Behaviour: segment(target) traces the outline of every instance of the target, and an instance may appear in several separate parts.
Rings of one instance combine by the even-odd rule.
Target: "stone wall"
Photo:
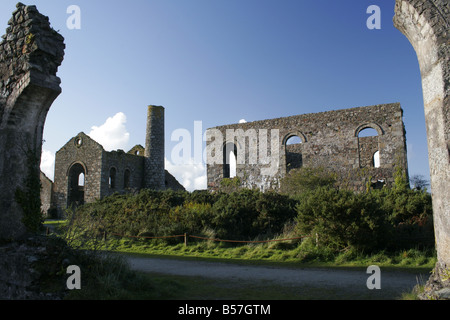
[[[52,200],[53,192],[53,183],[42,171],[40,172],[41,190],[40,196],[41,200],[41,210],[45,216],[46,215],[47,215],[49,208],[50,210]]]
[[[131,154],[118,150],[119,151],[105,152],[103,156],[102,167],[102,178],[101,197],[112,195],[113,193],[117,192],[121,193],[135,191],[141,189],[143,185],[144,173],[144,163],[145,157]],[[112,170],[115,175],[115,181],[110,181]]]
[[[0,243],[0,300],[63,300],[69,291],[66,286],[67,275],[61,272],[69,265],[78,263],[75,259],[74,251],[62,240],[58,238],[33,235],[13,242]]]
[[[346,182],[351,189],[364,190],[367,177],[371,176],[375,181],[384,180],[387,184],[392,183],[396,164],[407,171],[406,143],[404,124],[402,120],[403,112],[399,103],[388,104],[293,116],[289,117],[228,125],[207,129],[207,158],[208,188],[213,190],[219,188],[221,180],[226,177],[227,165],[223,161],[224,146],[234,142],[237,150],[237,166],[236,173],[245,187],[254,187],[264,190],[278,188],[280,180],[290,168],[307,167],[324,167],[337,172],[342,179],[346,178]],[[375,137],[358,137],[359,133],[365,128],[373,128],[379,134]],[[380,151],[380,167],[375,169],[372,159],[375,151]],[[301,143],[292,145],[287,144],[288,139],[293,136],[300,137]],[[226,136],[231,132],[235,135],[234,139]],[[360,175],[362,168],[365,168],[364,175]],[[271,171],[270,167],[275,167],[276,171]]]
[[[84,202],[92,202],[101,197],[101,184],[102,178],[101,174],[102,170],[102,160],[104,151],[103,147],[84,133],[80,133],[65,144],[61,149],[56,152],[55,159],[55,172],[54,177],[53,204],[58,210],[60,214],[66,209],[70,201],[70,189],[69,182],[71,178],[77,179],[80,172],[75,170],[78,166],[85,176],[84,189]],[[75,181],[73,185],[78,185]]]
[[[23,189],[24,182],[29,174],[39,175],[39,160],[35,161],[32,172],[27,162],[27,152],[33,152],[36,159],[40,159],[42,144],[43,127],[47,113],[52,103],[61,92],[60,80],[56,75],[57,70],[63,59],[65,46],[63,37],[50,27],[49,18],[39,13],[35,6],[26,6],[19,3],[10,20],[8,26],[0,44],[0,174],[1,178],[0,183],[0,238],[18,238],[26,231],[21,220],[23,213],[21,208],[14,199],[15,192],[19,188]]]
[[[422,80],[425,117],[427,131],[428,151],[433,207],[433,219],[435,228],[436,244],[438,260],[434,274],[448,274],[450,267],[450,139],[450,50],[449,42],[450,18],[450,3],[446,0],[396,0],[394,26],[406,36],[414,48],[418,59]],[[450,287],[448,278],[444,283]]]

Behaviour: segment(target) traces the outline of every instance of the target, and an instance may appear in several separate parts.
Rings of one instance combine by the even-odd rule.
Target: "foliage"
[[[82,269],[82,290],[71,290],[64,299],[69,300],[123,300],[146,299],[159,299],[161,294],[166,294],[165,289],[161,287],[156,287],[144,275],[134,272],[129,266],[124,257],[118,255],[108,254],[100,254],[89,251],[85,252],[81,251],[77,251],[74,261]]]
[[[279,237],[308,237],[321,252],[326,248],[332,252],[351,249],[363,252],[373,252],[377,250],[396,250],[420,247],[425,249],[434,247],[434,234],[432,218],[431,196],[424,190],[410,189],[404,174],[399,169],[393,187],[357,193],[352,191],[334,188],[334,175],[323,169],[316,170],[304,169],[290,176],[295,182],[290,188],[297,186],[302,192],[296,192],[292,189],[289,194],[243,189],[237,191],[223,192],[196,191],[191,193],[184,191],[161,191],[143,190],[137,194],[114,195],[78,208],[74,216],[73,226],[79,226],[80,230],[75,233],[88,238],[101,239],[106,231],[110,235],[116,234],[128,237],[162,237],[187,234],[210,238],[217,238],[227,240],[269,240]],[[162,242],[173,244],[182,242],[177,238],[163,238]]]
[[[238,176],[231,178],[225,178],[220,181],[220,190],[223,192],[227,193],[236,192],[242,189],[241,186],[241,180]]]
[[[273,192],[262,193],[256,190],[243,189],[239,192],[235,192],[230,194],[223,194],[215,203],[213,208],[214,215],[212,221],[211,227],[215,229],[219,238],[230,239],[238,239],[247,240],[262,236],[272,235],[280,232],[286,222],[293,218],[295,214],[293,201],[286,196],[280,195]]]
[[[303,194],[302,195],[297,206],[297,229],[299,234],[308,234],[318,238],[318,245],[329,246],[336,250],[352,247],[364,251],[372,251],[378,249],[391,249],[408,248],[419,245],[426,247],[433,247],[434,241],[432,218],[431,197],[425,191],[394,188],[390,189],[374,190],[364,193],[356,193],[345,190],[338,190],[327,187],[323,187]]]
[[[410,179],[410,183],[413,188],[420,190],[427,188],[430,184],[428,180],[422,175],[418,174],[411,176]]]
[[[83,206],[77,209],[75,222],[83,228],[89,226],[91,237],[100,237],[106,229],[109,233],[114,233],[126,236],[161,237],[165,236],[180,235],[186,233],[200,236],[211,235],[212,229],[215,236],[226,239],[241,240],[248,240],[259,236],[268,237],[281,232],[286,222],[293,219],[295,215],[295,201],[286,196],[271,192],[265,193],[253,190],[243,190],[239,192],[225,193],[210,193],[206,191],[198,191],[194,193],[183,192],[143,190],[135,195],[114,195]]]
[[[308,191],[313,190],[317,188],[328,186],[332,186],[336,183],[337,175],[334,173],[324,168],[319,167],[315,168],[301,167],[303,168],[295,169],[291,170],[281,181],[280,192],[284,194],[294,195],[298,195]]]
[[[361,249],[365,249],[371,246],[377,246],[381,241],[380,237],[385,235],[386,227],[383,214],[377,204],[375,199],[368,194],[359,195],[346,190],[339,190],[331,188],[323,187],[303,194],[297,207],[297,227],[300,234],[310,234],[316,236],[320,244],[326,245],[338,250],[348,247],[356,247]]]

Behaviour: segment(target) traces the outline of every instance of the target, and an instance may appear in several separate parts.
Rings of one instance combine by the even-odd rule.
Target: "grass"
[[[288,266],[317,267],[366,267],[373,264],[387,268],[418,269],[432,269],[436,262],[436,256],[432,250],[426,250],[412,249],[391,253],[383,251],[371,254],[367,254],[350,250],[336,253],[326,248],[317,248],[309,243],[287,245],[283,244],[255,244],[235,246],[224,244],[214,244],[206,242],[189,243],[187,247],[181,243],[169,245],[160,241],[128,239],[110,239],[106,243],[106,247],[113,251],[125,253],[142,254],[156,256],[171,256],[181,258],[187,258],[223,260],[259,264],[277,263]]]

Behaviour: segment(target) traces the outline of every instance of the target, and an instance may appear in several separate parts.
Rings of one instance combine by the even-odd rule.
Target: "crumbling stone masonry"
[[[416,51],[421,71],[428,145],[429,160],[433,207],[433,214],[438,260],[434,274],[430,279],[426,295],[431,295],[444,285],[450,287],[450,143],[450,34],[450,4],[448,0],[396,0],[394,24],[408,39]]]
[[[403,112],[399,103],[388,104],[293,116],[289,117],[228,125],[207,129],[207,167],[208,189],[217,190],[220,186],[222,179],[232,177],[230,159],[236,158],[236,174],[244,187],[257,188],[262,190],[277,189],[281,180],[291,169],[303,167],[321,167],[330,169],[337,173],[346,187],[356,190],[365,190],[367,183],[371,183],[376,187],[393,182],[395,169],[398,165],[407,174],[406,142],[404,125],[402,120]],[[374,135],[364,136],[363,131],[369,128],[373,129]],[[292,137],[297,137],[297,143],[290,143]]]
[[[18,188],[22,188],[29,172],[27,164],[27,152],[34,152],[35,158],[40,160],[42,144],[43,128],[48,110],[61,91],[60,80],[56,75],[57,71],[63,60],[65,47],[63,37],[50,27],[49,18],[39,13],[35,6],[26,6],[22,3],[18,3],[0,44],[0,195],[0,239],[15,239],[24,234],[25,230],[22,220],[23,211],[15,199],[15,193]],[[39,176],[39,160],[35,164],[35,174]]]
[[[49,198],[41,198],[44,207],[55,209],[59,217],[64,216],[65,209],[94,201],[116,193],[127,193],[139,191],[144,188],[156,190],[172,189],[177,190],[184,190],[183,186],[164,168],[164,108],[159,106],[148,106],[147,118],[146,149],[139,145],[134,146],[131,150],[126,153],[122,150],[108,152],[98,143],[82,132],[67,142],[61,149],[56,152],[54,182],[52,187],[42,176],[41,183],[47,185],[47,191],[41,194],[46,195],[51,192],[51,203],[47,203]]]

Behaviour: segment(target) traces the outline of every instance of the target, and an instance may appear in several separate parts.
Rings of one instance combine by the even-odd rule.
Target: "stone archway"
[[[85,185],[80,183],[80,177],[82,174],[85,178],[87,171],[86,173],[85,167],[81,164],[77,162],[73,164],[70,168],[68,172],[68,189],[67,206],[70,208],[77,207],[84,204]]]
[[[50,27],[48,17],[39,13],[35,6],[26,6],[22,3],[18,3],[12,17],[8,22],[9,26],[0,44],[0,177],[0,239],[18,239],[27,231],[22,220],[24,212],[22,207],[14,200],[16,191],[28,188],[25,183],[30,177],[39,179],[39,160],[41,156],[43,129],[48,110],[53,102],[61,92],[60,79],[56,76],[57,70],[63,60],[65,46],[63,37]],[[33,162],[30,170],[30,161]]]
[[[396,0],[394,26],[406,36],[414,48],[419,62],[421,72],[428,147],[433,209],[433,214],[438,261],[433,275],[427,283],[428,296],[432,296],[444,286],[450,287],[447,273],[450,272],[450,139],[450,100],[449,96],[450,90],[450,68],[449,64],[450,58],[449,36],[450,30],[450,3],[446,0]]]

